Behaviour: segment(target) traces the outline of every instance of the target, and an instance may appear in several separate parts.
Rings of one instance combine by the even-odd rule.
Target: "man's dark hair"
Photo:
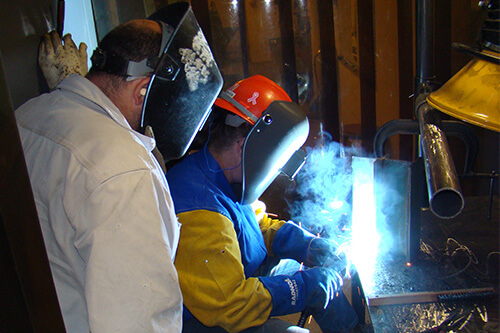
[[[158,55],[160,50],[162,35],[161,31],[152,29],[138,24],[137,21],[131,21],[115,28],[106,35],[99,44],[99,48],[104,52],[120,56],[125,59],[135,61],[140,61],[152,55]],[[87,77],[103,76],[107,78],[113,89],[120,89],[126,81],[126,77],[118,75],[110,74],[92,65]]]

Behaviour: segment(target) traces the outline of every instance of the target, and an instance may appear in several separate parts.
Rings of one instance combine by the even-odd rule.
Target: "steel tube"
[[[423,155],[428,192],[430,209],[435,215],[441,218],[448,219],[455,217],[461,212],[464,206],[464,199],[454,164],[444,132],[439,128],[440,119],[438,114],[425,100],[425,96],[422,96],[422,101],[417,107],[417,116],[419,121],[421,150]]]
[[[434,79],[434,0],[417,0],[416,3],[416,75],[415,82],[416,94],[418,95],[421,85],[428,83],[430,80]]]

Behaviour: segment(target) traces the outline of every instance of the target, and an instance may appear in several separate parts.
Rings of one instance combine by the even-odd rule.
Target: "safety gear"
[[[307,251],[305,265],[311,267],[320,266],[334,269],[335,270],[340,273],[344,273],[346,269],[350,268],[345,252],[341,251],[343,250],[342,246],[338,246],[336,242],[330,239],[318,237],[310,241]]]
[[[204,150],[200,150],[188,156],[171,168],[166,174],[178,219],[182,226],[182,232],[175,261],[186,309],[183,314],[185,320],[195,317],[208,326],[219,326],[230,332],[239,332],[249,327],[260,325],[268,319],[272,305],[271,296],[257,278],[251,278],[258,269],[267,256],[267,248],[271,246],[263,236],[264,232],[257,222],[251,206],[244,206],[236,202],[236,198],[224,174],[210,171],[219,165],[208,150],[205,160]]]
[[[346,268],[347,262],[344,257],[337,251],[337,244],[332,240],[318,237],[292,222],[287,222],[278,230],[274,238],[273,245],[273,251],[276,257],[283,259],[287,258],[296,260],[309,267],[321,266],[326,267],[333,268],[339,272]]]
[[[317,310],[322,310],[326,308],[331,300],[335,297],[336,292],[340,287],[341,277],[333,270],[321,267],[317,267],[299,271],[290,276],[286,275],[280,275],[268,277],[258,277],[272,296],[273,307],[270,316],[278,316],[287,314],[300,312],[306,308]]]
[[[300,149],[307,139],[309,132],[309,124],[307,116],[296,103],[285,101],[274,101],[269,106],[247,136],[243,145],[242,164],[243,179],[241,192],[236,195],[241,196],[241,204],[249,204],[258,199],[276,177],[281,173],[286,174],[292,180],[305,162],[306,153]]]
[[[287,101],[292,101],[288,94],[277,84],[271,80],[261,75],[256,75],[240,81],[233,85],[227,90],[221,93],[214,104],[240,117],[229,116],[226,122],[229,125],[237,127],[246,121],[251,124],[254,125],[272,102],[276,100]]]
[[[166,162],[183,156],[198,131],[203,125],[210,112],[212,106],[222,87],[223,80],[208,44],[188,3],[180,2],[164,7],[151,15],[148,19],[159,22],[162,27],[163,36],[159,54],[137,62],[126,59],[98,48],[93,54],[92,59],[93,66],[113,74],[124,76],[130,80],[138,77],[152,75],[148,87],[143,105],[141,124],[142,131],[148,124],[153,128],[158,148]]]
[[[47,34],[43,34],[39,49],[38,62],[50,90],[54,90],[58,84],[71,74],[78,74],[84,76],[88,73],[87,56],[87,45],[82,42],[77,48],[70,34],[66,34],[61,40],[58,32],[54,30]]]
[[[226,124],[232,126],[238,126],[246,121],[254,126],[246,138],[243,146],[242,165],[243,180],[241,184],[237,183],[232,185],[235,192],[242,204],[250,204],[259,198],[271,183],[281,172],[293,179],[304,163],[307,154],[299,148],[305,143],[309,132],[309,124],[306,114],[290,98],[282,88],[272,81],[262,76],[258,75],[240,81],[235,84],[218,98],[214,104],[231,112],[226,119]]]
[[[335,333],[352,332],[352,331],[358,322],[358,318],[356,313],[347,299],[343,292],[340,289],[336,294],[334,299],[329,303],[325,310],[312,309],[311,314],[323,333]]]

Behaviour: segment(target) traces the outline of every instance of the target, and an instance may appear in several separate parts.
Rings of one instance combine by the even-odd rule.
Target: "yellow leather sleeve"
[[[274,256],[274,253],[272,249],[273,240],[276,233],[286,221],[271,218],[266,212],[266,208],[265,204],[261,201],[256,200],[252,205],[252,209],[253,208],[262,233],[264,238],[265,245],[270,256]]]
[[[237,332],[253,326],[261,325],[267,320],[272,309],[272,300],[270,294],[258,278],[245,278],[237,237],[231,221],[223,215],[208,210],[197,210],[178,214],[178,220],[182,223],[180,239],[175,262],[185,305],[194,316],[206,326],[219,326],[230,332]]]

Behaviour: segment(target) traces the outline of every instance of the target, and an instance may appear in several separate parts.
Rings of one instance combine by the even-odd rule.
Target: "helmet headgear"
[[[221,94],[214,104],[230,112],[226,118],[226,125],[237,127],[246,122],[253,125],[243,144],[242,165],[243,180],[240,189],[235,189],[242,204],[248,204],[258,199],[271,183],[280,173],[285,173],[292,180],[303,164],[307,155],[300,148],[306,140],[309,132],[309,123],[306,115],[296,103],[292,102],[287,93],[276,83],[260,75],[256,75],[240,81]]]

